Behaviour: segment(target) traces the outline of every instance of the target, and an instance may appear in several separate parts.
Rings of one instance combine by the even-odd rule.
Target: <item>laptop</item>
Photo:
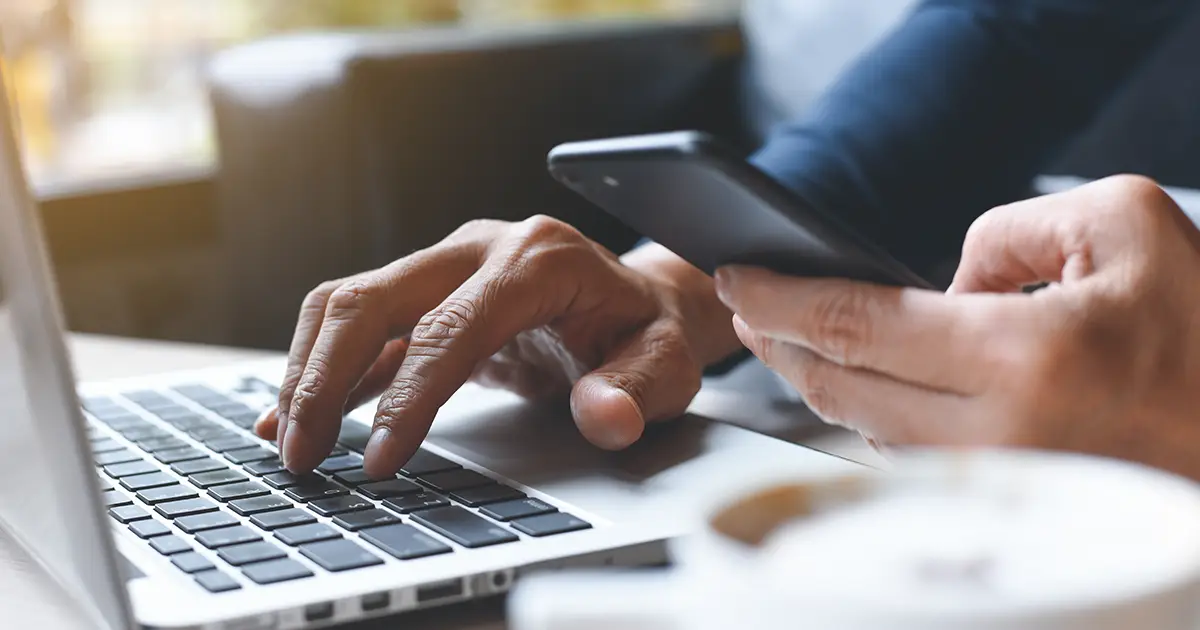
[[[76,384],[63,341],[63,323],[33,201],[23,175],[13,128],[5,124],[0,145],[0,470],[0,528],[29,552],[101,628],[223,629],[313,628],[503,594],[527,572],[590,566],[632,566],[663,563],[665,540],[688,533],[694,501],[716,491],[728,479],[760,470],[819,476],[853,470],[853,463],[694,415],[654,428],[634,447],[623,453],[602,453],[579,437],[564,405],[532,405],[506,393],[467,385],[444,407],[420,452],[392,479],[370,482],[363,473],[361,453],[369,433],[369,410],[345,418],[337,447],[311,477],[298,478],[283,470],[274,444],[252,435],[254,419],[275,400],[284,363],[277,360],[113,382]],[[11,109],[0,88],[0,118],[10,121]]]

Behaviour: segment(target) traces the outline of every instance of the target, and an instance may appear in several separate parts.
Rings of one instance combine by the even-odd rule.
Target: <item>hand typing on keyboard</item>
[[[621,449],[639,439],[645,422],[673,417],[683,412],[699,388],[703,368],[735,352],[740,346],[730,323],[730,313],[717,299],[710,278],[660,247],[644,246],[620,259],[560,221],[538,217],[519,223],[483,221],[469,223],[440,243],[374,271],[323,284],[309,294],[301,309],[277,408],[264,414],[255,428],[260,436],[278,441],[283,462],[292,473],[306,473],[321,463],[335,445],[344,412],[382,394],[365,454],[365,471],[373,477],[391,476],[406,462],[426,436],[436,411],[468,378],[533,397],[570,391],[575,424],[587,439],[603,449]]]

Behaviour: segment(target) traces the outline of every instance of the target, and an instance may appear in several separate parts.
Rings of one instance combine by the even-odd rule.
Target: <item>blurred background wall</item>
[[[230,318],[226,278],[220,274],[219,232],[211,215],[211,180],[217,154],[213,123],[203,80],[204,66],[218,50],[267,36],[308,31],[398,30],[458,24],[501,28],[520,23],[611,19],[662,20],[701,12],[737,10],[733,0],[0,0],[0,28],[4,41],[4,65],[16,103],[27,168],[42,201],[69,324],[73,329],[135,336],[217,342],[229,341]]]
[[[736,0],[0,0],[0,30],[3,34],[5,68],[15,100],[27,167],[43,206],[65,308],[71,329],[134,336],[224,343],[232,341],[237,318],[254,316],[230,302],[228,277],[222,273],[221,229],[212,215],[212,181],[218,150],[203,78],[205,66],[216,52],[242,43],[285,33],[320,31],[392,31],[457,25],[500,29],[531,23],[572,23],[603,20],[668,21],[703,14],[735,14],[742,4]],[[867,43],[870,35],[897,17],[906,0],[874,0],[860,4],[834,0],[760,0],[749,25],[767,36],[780,12],[791,19],[850,23],[851,35],[830,30],[817,43],[838,45],[822,56],[825,77]],[[763,57],[791,53],[784,32],[774,39],[764,36]],[[792,100],[820,89],[820,79],[805,84],[777,99]]]

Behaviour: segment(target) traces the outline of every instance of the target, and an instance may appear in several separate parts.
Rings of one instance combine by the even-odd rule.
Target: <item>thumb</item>
[[[582,435],[591,443],[608,450],[619,450],[630,446],[640,438],[647,422],[672,418],[682,414],[700,389],[701,369],[692,357],[682,331],[673,325],[660,322],[640,331],[609,354],[604,364],[579,380],[572,389],[571,404],[574,419]]]
[[[1027,286],[1045,282],[1067,282],[1083,278],[1092,272],[1091,248],[1086,221],[1090,191],[1073,190],[1065,193],[1041,197],[993,209],[976,220],[967,233],[960,264],[949,292],[966,293],[982,292],[999,293],[1017,292]]]

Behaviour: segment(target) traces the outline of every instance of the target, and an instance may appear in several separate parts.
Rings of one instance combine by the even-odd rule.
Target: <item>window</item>
[[[496,22],[622,15],[664,15],[735,4],[737,0],[3,0],[0,5],[6,63],[29,169],[35,183],[82,182],[209,167],[215,154],[210,117],[200,78],[203,65],[213,52],[236,43],[278,32],[327,28],[396,27],[467,20]]]

